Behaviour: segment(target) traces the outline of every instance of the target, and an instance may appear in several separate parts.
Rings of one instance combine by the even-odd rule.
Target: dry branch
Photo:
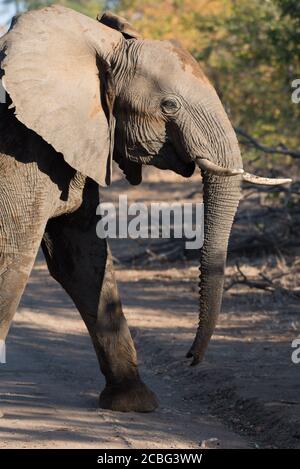
[[[269,147],[261,143],[255,138],[242,129],[238,127],[235,127],[235,130],[238,135],[242,136],[244,140],[240,140],[240,144],[257,148],[265,153],[272,154],[281,154],[290,156],[294,158],[300,158],[300,153],[299,151],[291,150],[285,147],[285,145],[281,144],[276,147]]]

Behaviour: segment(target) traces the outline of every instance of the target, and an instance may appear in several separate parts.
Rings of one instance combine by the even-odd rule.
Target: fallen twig
[[[237,261],[236,268],[238,272],[238,276],[229,283],[224,289],[225,291],[229,291],[232,287],[238,284],[242,284],[246,285],[250,288],[263,290],[272,293],[279,292],[283,294],[296,297],[300,297],[300,292],[296,291],[292,291],[285,288],[278,284],[274,284],[274,279],[269,278],[269,277],[262,273],[258,273],[262,280],[256,279],[249,279],[246,275],[241,269]],[[285,273],[281,276],[286,275]],[[278,275],[276,278],[278,279]]]

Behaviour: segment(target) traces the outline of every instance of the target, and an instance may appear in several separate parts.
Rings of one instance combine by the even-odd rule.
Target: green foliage
[[[281,143],[294,147],[300,147],[299,123],[300,107],[291,102],[291,83],[293,79],[300,77],[300,11],[296,1],[279,0],[269,1],[254,0],[250,2],[242,0],[232,3],[231,13],[226,17],[217,17],[201,18],[201,29],[206,39],[207,45],[202,50],[194,51],[198,59],[203,61],[209,73],[219,89],[221,96],[235,123],[271,144]]]

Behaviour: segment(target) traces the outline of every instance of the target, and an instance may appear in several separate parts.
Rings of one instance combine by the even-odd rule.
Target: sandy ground
[[[59,285],[49,277],[43,258],[39,255],[7,342],[7,365],[0,365],[0,407],[4,415],[0,420],[0,448],[187,448],[216,447],[223,448],[300,447],[300,366],[291,362],[291,341],[299,335],[299,299],[272,296],[267,292],[249,289],[246,285],[236,285],[224,294],[223,311],[204,363],[197,367],[190,367],[185,355],[192,341],[197,321],[197,259],[170,263],[156,262],[136,262],[128,267],[128,255],[139,255],[146,246],[131,240],[112,242],[113,253],[117,261],[117,275],[125,312],[137,347],[142,376],[160,398],[160,409],[151,414],[122,414],[97,409],[98,394],[104,385],[88,335],[76,309]],[[131,200],[157,200],[158,193],[161,200],[184,200],[192,190],[199,190],[199,181],[188,182],[168,176],[167,172],[164,176],[147,176],[143,187],[129,189],[125,182],[119,181],[103,197],[112,201],[120,190],[129,191]],[[256,275],[261,266],[255,264],[244,266],[249,274]],[[234,265],[230,262],[227,271],[229,278],[234,272]]]

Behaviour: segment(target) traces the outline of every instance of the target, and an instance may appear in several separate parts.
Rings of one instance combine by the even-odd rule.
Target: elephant
[[[106,240],[96,236],[96,209],[100,201],[99,189],[111,184],[112,160],[118,164],[130,184],[141,184],[143,165],[152,165],[163,170],[171,170],[189,179],[197,167],[202,173],[204,210],[204,243],[200,253],[200,301],[199,324],[194,342],[187,355],[194,366],[202,360],[215,326],[221,305],[228,240],[240,197],[242,181],[271,185],[287,183],[291,180],[261,178],[245,172],[235,132],[214,88],[194,58],[176,42],[145,39],[124,19],[108,11],[94,20],[61,5],[25,12],[13,19],[10,29],[0,40],[0,75],[6,98],[0,106],[0,174],[1,184],[0,207],[1,213],[0,236],[0,340],[4,342],[41,244],[50,274],[66,291],[79,311],[90,335],[106,384],[99,398],[99,407],[119,411],[150,412],[158,406],[158,400],[139,374],[136,352],[122,308],[114,273],[111,251]]]

